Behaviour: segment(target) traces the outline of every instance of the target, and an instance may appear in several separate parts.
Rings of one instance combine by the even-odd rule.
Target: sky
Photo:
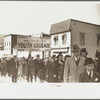
[[[56,23],[59,22],[70,19],[74,19],[82,21],[91,23],[100,25],[100,2],[97,3],[93,2],[77,2],[59,1],[0,1],[0,34],[37,34],[43,32],[48,34],[50,33],[50,29],[51,25]]]

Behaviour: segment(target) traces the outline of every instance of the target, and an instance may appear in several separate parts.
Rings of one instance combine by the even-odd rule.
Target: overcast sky
[[[15,34],[13,33],[22,34],[35,34],[43,32],[49,34],[50,29],[51,25],[52,24],[63,21],[69,19],[75,19],[91,23],[98,24],[100,25],[100,3],[94,3],[88,2],[84,3],[78,2],[70,2],[66,1],[61,2],[57,1],[54,2],[50,1],[14,1],[0,1],[0,34]]]

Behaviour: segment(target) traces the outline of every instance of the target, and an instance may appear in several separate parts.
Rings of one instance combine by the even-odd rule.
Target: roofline
[[[100,27],[100,25],[95,24],[91,23],[78,20],[72,19],[68,19],[63,21],[61,21],[53,24],[50,26],[57,24],[61,22],[64,22],[69,20],[70,21],[75,21],[88,24]]]
[[[16,35],[17,36],[29,36],[31,35],[26,35],[14,34],[7,34],[9,35],[5,35],[4,37]]]
[[[48,35],[49,37],[50,34],[43,33],[44,35]]]
[[[70,32],[70,28],[69,30],[60,32],[49,34],[51,35],[60,34],[61,33]]]
[[[69,20],[74,21],[75,21],[88,24],[100,27],[100,25],[95,24],[91,23],[78,20],[72,19]]]
[[[59,23],[64,22],[69,20],[70,21],[72,19],[69,19],[62,21],[52,24],[51,25],[51,26]]]

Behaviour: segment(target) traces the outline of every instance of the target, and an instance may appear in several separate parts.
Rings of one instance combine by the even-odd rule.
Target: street
[[[12,83],[12,78],[7,75],[6,75],[6,77],[3,76],[3,77],[0,76],[0,83]],[[17,83],[28,83],[26,79],[21,78],[17,80]],[[32,83],[40,83],[39,79],[38,78],[36,82],[34,81],[34,78]],[[30,83],[31,83],[31,82]]]

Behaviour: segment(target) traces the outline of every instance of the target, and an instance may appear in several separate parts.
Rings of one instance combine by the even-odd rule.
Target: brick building
[[[72,51],[71,53],[72,47],[73,45],[77,45],[81,48],[86,48],[88,52],[88,56],[94,58],[95,56],[96,50],[100,50],[100,25],[93,24],[89,23],[76,20],[70,19],[65,21],[64,21],[51,25],[50,33],[51,37],[51,52],[52,56],[54,54],[59,54],[57,53],[62,52],[64,56],[65,55],[72,55]]]

